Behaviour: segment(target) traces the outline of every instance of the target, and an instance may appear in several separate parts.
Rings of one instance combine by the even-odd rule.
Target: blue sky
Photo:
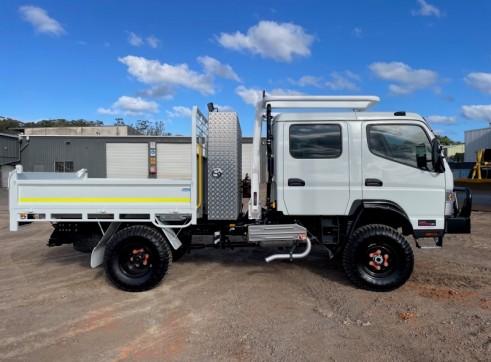
[[[491,121],[491,48],[489,44],[491,1],[424,0],[268,1],[156,1],[117,0],[27,1],[2,0],[0,4],[0,116],[26,121],[57,118],[99,120],[110,126],[119,117],[129,125],[140,119],[165,120],[167,132],[189,134],[189,111],[194,104],[204,110],[210,100],[221,110],[234,110],[238,112],[244,135],[252,135],[254,104],[263,89],[269,94],[374,95],[381,97],[381,103],[372,109],[379,111],[414,111],[427,118],[437,133],[463,142],[465,130],[486,128]]]

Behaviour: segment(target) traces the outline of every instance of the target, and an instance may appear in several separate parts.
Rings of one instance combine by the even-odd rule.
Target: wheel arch
[[[405,212],[398,204],[388,200],[362,200],[364,201],[355,202],[350,213],[353,217],[353,221],[348,232],[348,236],[352,234],[357,229],[366,225],[373,224],[379,224],[391,227],[397,230],[400,228],[402,229],[402,234],[407,236],[413,234],[413,228],[409,219],[409,218]]]

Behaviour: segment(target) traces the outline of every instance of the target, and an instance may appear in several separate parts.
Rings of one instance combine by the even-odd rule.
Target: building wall
[[[28,128],[23,129],[26,136],[35,135],[49,135],[54,136],[58,135],[77,136],[125,136],[140,135],[136,130],[129,126],[101,126],[97,127],[50,127]]]
[[[92,136],[24,136],[20,145],[16,137],[12,138],[16,145],[21,147],[21,163],[25,172],[55,172],[55,162],[73,162],[73,172],[84,168],[88,170],[88,178],[108,178],[108,148],[114,150],[118,147],[107,147],[108,145],[116,143],[120,145],[139,143],[147,145],[151,142],[155,142],[158,150],[169,149],[168,145],[163,148],[162,144],[179,144],[172,150],[176,153],[175,158],[184,161],[189,158],[190,149],[181,145],[190,146],[191,137],[161,136],[96,137]],[[243,165],[242,178],[245,177],[245,173],[250,173],[250,160],[252,156],[252,137],[244,137],[242,148],[242,160]],[[156,178],[166,178],[172,167],[176,168],[175,163],[167,167],[162,162],[162,157],[157,157],[158,168]],[[267,179],[266,168],[265,146],[264,143],[261,147],[262,156],[261,161],[261,177],[263,182]],[[140,158],[138,162],[145,163],[144,167],[137,165],[140,173],[139,178],[147,178],[148,174],[143,170],[148,170],[148,160]],[[128,169],[129,159],[119,160],[119,167],[124,170]],[[117,177],[135,177],[131,172],[122,172]],[[113,153],[112,160],[117,163],[117,159]],[[186,174],[192,175],[190,169]],[[180,159],[179,153],[184,154]]]
[[[25,172],[55,172],[55,162],[65,161],[66,162],[73,162],[73,167],[74,171],[84,168],[88,169],[89,177],[106,177],[106,167],[105,163],[106,153],[106,141],[102,138],[72,137],[40,137],[33,136],[29,137],[24,137],[22,144],[21,161]]]
[[[465,144],[456,144],[458,145],[443,146],[443,150],[446,157],[451,157],[458,153],[465,153]]]
[[[491,128],[486,128],[475,130],[465,131],[465,144],[466,150],[464,160],[466,162],[476,162],[476,153],[481,149],[491,149]]]
[[[14,163],[19,161],[19,146],[18,137],[10,135],[0,134],[0,165]]]

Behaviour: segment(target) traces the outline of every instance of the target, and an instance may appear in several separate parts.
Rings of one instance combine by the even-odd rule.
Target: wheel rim
[[[148,246],[141,242],[133,242],[123,247],[119,255],[118,261],[121,271],[127,276],[133,278],[137,278],[142,276],[146,274],[152,267],[152,258],[153,252]]]
[[[396,270],[399,263],[397,253],[389,246],[385,244],[370,244],[366,249],[362,256],[361,265],[365,272],[373,277],[382,278],[389,276]]]

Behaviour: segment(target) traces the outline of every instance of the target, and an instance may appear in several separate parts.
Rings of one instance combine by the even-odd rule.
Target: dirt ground
[[[274,251],[265,249],[197,250],[174,263],[163,283],[152,291],[134,294],[120,291],[107,282],[102,268],[90,269],[90,255],[76,252],[71,245],[49,248],[45,245],[52,228],[46,224],[29,225],[16,233],[8,232],[7,193],[2,189],[0,204],[0,359],[12,361],[336,361],[395,361],[490,361],[491,350],[491,212],[474,212],[472,216],[472,235],[446,236],[443,250],[421,250],[414,248],[416,265],[413,276],[401,289],[387,293],[375,293],[357,289],[349,281],[338,262],[330,262],[322,248],[316,246],[306,259],[265,263],[263,259]]]

